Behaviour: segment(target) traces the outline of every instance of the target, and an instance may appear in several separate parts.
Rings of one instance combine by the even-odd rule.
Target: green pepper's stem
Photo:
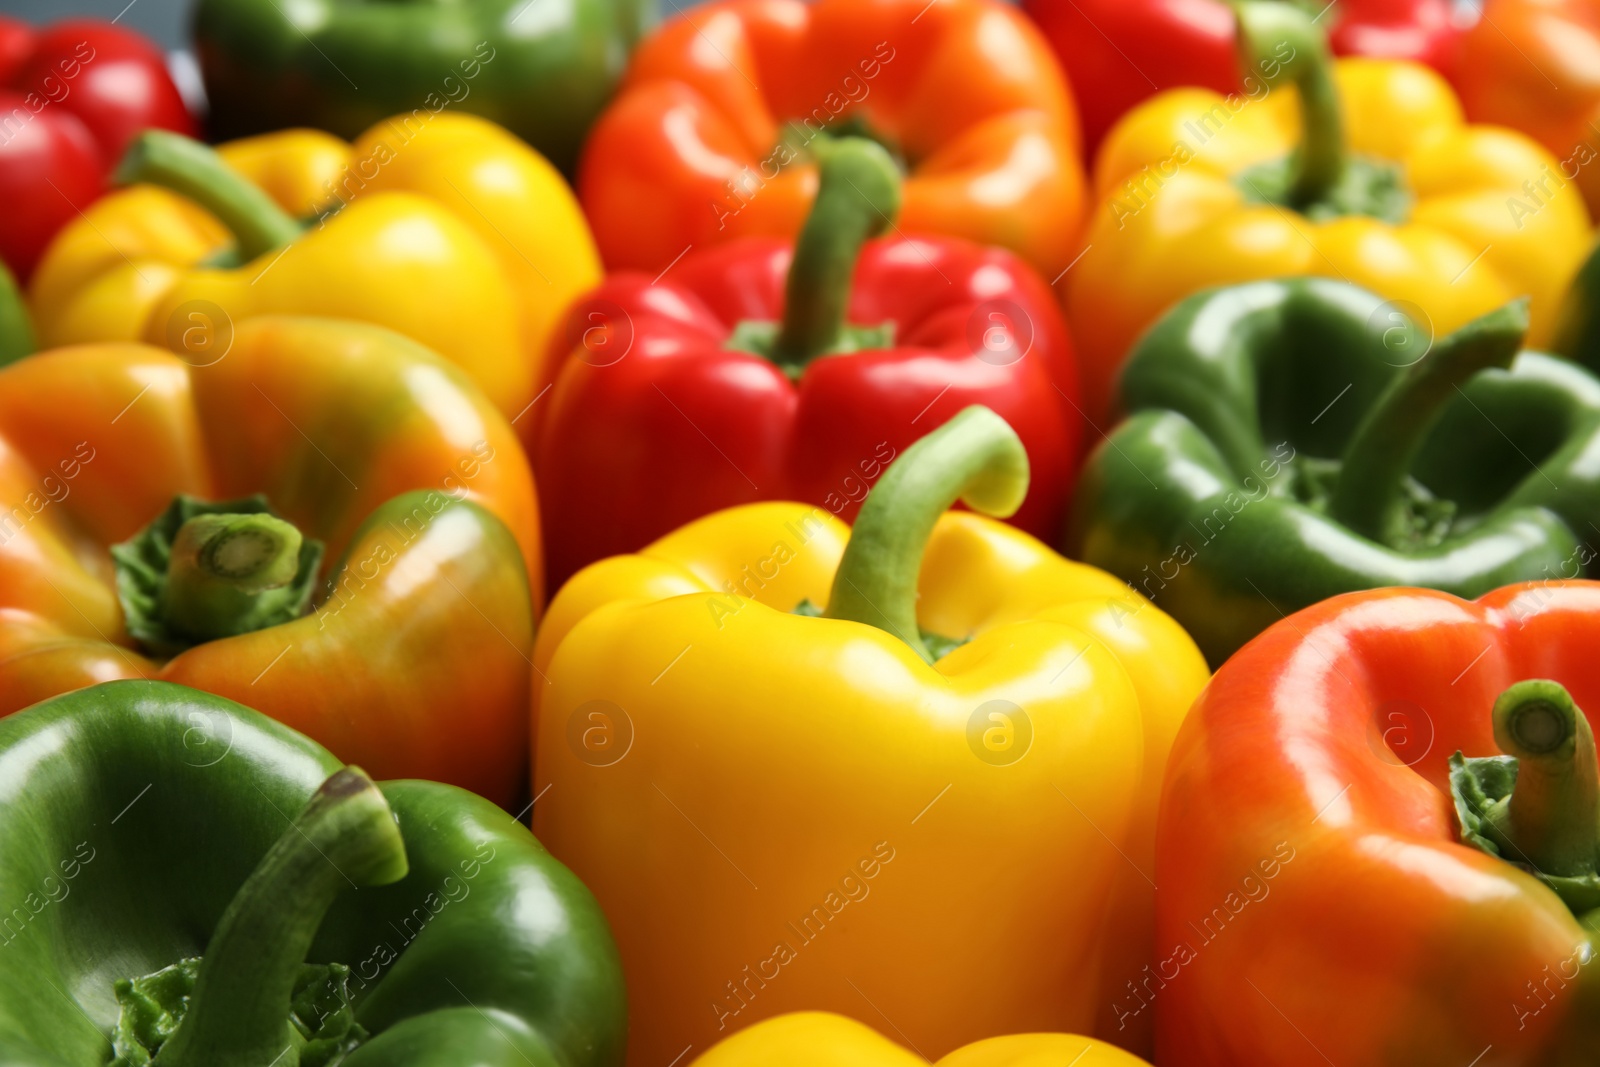
[[[934,659],[920,637],[916,616],[917,585],[926,543],[939,517],[959,498],[975,510],[1005,519],[1016,511],[1026,495],[1029,479],[1028,455],[1014,430],[990,409],[976,405],[963,410],[943,426],[916,442],[887,469],[861,508],[836,575],[824,617],[876,625],[902,639],[928,663]]]
[[[383,794],[360,769],[348,766],[327,779],[233,897],[203,955],[189,1007],[180,1025],[155,1058],[156,1067],[262,1067],[298,1061],[280,1056],[301,1041],[288,1019],[295,981],[327,909],[344,888],[389,884],[405,876],[408,869],[404,842]]]
[[[1552,346],[1553,352],[1578,363],[1600,375],[1600,244],[1597,244],[1572,281],[1561,311],[1556,340]]]
[[[167,131],[151,128],[134,139],[115,172],[115,181],[120,184],[149,183],[168,188],[195,202],[217,217],[232,232],[241,258],[247,261],[291,243],[301,234],[301,225],[281,209],[267,194],[225,163],[214,150],[195,140]]]
[[[1388,544],[1400,536],[1404,523],[1402,484],[1429,429],[1458,388],[1483,369],[1510,367],[1529,325],[1528,300],[1523,297],[1476,319],[1438,341],[1423,357],[1394,379],[1359,425],[1344,453],[1340,475],[1328,508],[1332,518],[1365,536]]]
[[[787,279],[784,317],[771,357],[792,374],[813,358],[835,350],[842,340],[856,263],[864,241],[887,230],[900,207],[900,174],[885,148],[866,138],[846,137],[835,140],[820,139],[815,148],[820,164],[820,187],[797,242]]]
[[[1600,859],[1600,771],[1593,732],[1586,718],[1563,686],[1551,680],[1537,679],[1516,683],[1503,692],[1493,708],[1494,735],[1501,750],[1519,760],[1515,785],[1508,801],[1490,811],[1491,826],[1511,847],[1503,851],[1507,859],[1528,863],[1544,875],[1575,877],[1595,873]]]
[[[35,337],[26,304],[14,277],[4,264],[0,262],[0,368],[37,350]]]
[[[251,631],[266,603],[280,598],[297,576],[303,537],[292,524],[266,513],[197,515],[181,525],[174,540],[159,612],[169,628],[199,642]]]
[[[1332,74],[1332,62],[1323,33],[1300,6],[1261,0],[1244,0],[1235,5],[1241,58],[1248,78],[1264,77],[1271,85],[1285,79],[1292,81],[1299,91],[1302,134],[1289,187],[1290,206],[1299,208],[1322,201],[1343,175],[1347,157],[1339,100]]]

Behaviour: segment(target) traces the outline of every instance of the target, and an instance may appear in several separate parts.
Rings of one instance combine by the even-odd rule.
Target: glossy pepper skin
[[[350,146],[316,131],[293,130],[223,145],[213,157],[198,145],[155,137],[124,164],[123,177],[144,182],[106,197],[60,233],[34,278],[29,291],[43,344],[136,339],[173,347],[197,302],[237,323],[255,314],[315,314],[366,321],[394,329],[432,348],[465,369],[501,411],[514,419],[529,406],[554,372],[542,363],[548,336],[568,302],[601,278],[593,243],[572,192],[550,164],[506,131],[475,116],[443,112],[424,121],[408,115],[377,124]]]
[[[746,235],[792,237],[800,227],[819,182],[809,149],[833,133],[869,130],[902,155],[908,169],[901,229],[910,234],[945,234],[1012,249],[1052,280],[1068,265],[1085,205],[1074,104],[1056,61],[1036,29],[1011,7],[988,0],[958,0],[929,7],[915,0],[722,0],[671,20],[639,47],[616,98],[596,123],[580,164],[578,190],[608,268],[659,273],[684,252]]]
[[[211,109],[209,122],[213,137],[231,138],[298,126],[313,126],[350,138],[390,115],[413,110],[436,114],[446,109],[482,116],[509,129],[565,170],[572,168],[586,132],[610,96],[637,38],[655,19],[654,0],[581,0],[542,12],[529,12],[520,0],[477,0],[396,4],[316,0],[289,11],[270,0],[203,0],[195,9],[195,42]]]
[[[692,1062],[691,1067],[871,1067],[927,1067],[928,1061],[865,1025],[843,1016],[821,1012],[799,1012],[770,1018],[730,1036]],[[992,1037],[967,1045],[937,1060],[936,1067],[1042,1067],[1046,1064],[1072,1064],[1076,1067],[1137,1067],[1145,1061],[1096,1039],[1064,1034],[1042,1033]]]
[[[547,543],[552,588],[594,560],[640,548],[693,519],[736,504],[775,499],[815,502],[847,523],[889,460],[971,403],[982,403],[1005,417],[1025,442],[1032,472],[1029,496],[1011,521],[1042,538],[1059,529],[1080,452],[1081,422],[1070,339],[1053,296],[1038,275],[1011,253],[951,238],[887,236],[861,245],[860,237],[889,229],[898,184],[889,160],[874,144],[841,139],[824,165],[828,185],[799,243],[756,237],[689,253],[659,282],[640,272],[620,272],[573,305],[557,338],[565,364],[539,421],[524,419],[518,425],[535,463],[545,511],[569,517],[551,529]],[[751,338],[761,322],[801,336],[806,351],[786,352],[780,338]]]
[[[204,988],[189,1003],[186,1026],[220,1020],[230,1042],[250,1033],[260,1011],[286,1032],[288,1000],[273,1001],[274,978],[306,961],[346,965],[356,1021],[373,1035],[341,1063],[395,1067],[620,1065],[627,1018],[620,966],[604,919],[588,891],[519,824],[490,803],[461,789],[417,779],[373,785],[313,741],[239,704],[165,682],[118,681],[52,699],[0,722],[0,773],[12,788],[0,808],[0,883],[8,909],[0,919],[0,1058],[19,1067],[99,1067],[109,1061],[119,1009],[112,985],[200,955]],[[285,918],[281,908],[263,907],[270,937],[241,962],[239,929],[224,932],[249,883],[260,884],[258,864],[284,837],[311,857],[309,873],[278,885],[279,903],[315,899],[318,881],[331,881],[331,908]],[[350,837],[322,838],[300,813],[314,795],[369,805],[385,871],[365,878],[366,855],[347,856]],[[160,1064],[265,1063],[265,1058],[233,1058],[239,1046],[208,1045],[179,1059],[177,1038],[168,1038]],[[282,1065],[303,1063],[293,1038],[279,1044]],[[247,1008],[228,1012],[227,994],[243,992]]]
[[[1130,415],[1092,455],[1082,477],[1065,546],[1080,558],[1122,576],[1185,625],[1215,666],[1282,615],[1341,592],[1390,585],[1428,586],[1474,597],[1514,581],[1586,574],[1594,555],[1581,547],[1600,518],[1600,479],[1587,459],[1600,445],[1600,380],[1572,362],[1518,349],[1527,313],[1513,304],[1447,337],[1432,339],[1378,296],[1333,280],[1305,278],[1250,284],[1196,294],[1165,315],[1135,349],[1122,374],[1122,402]]]
[[[1236,20],[1229,4],[1216,0],[1025,0],[1023,8],[1039,25],[1059,57],[1079,103],[1087,158],[1091,158],[1109,130],[1123,114],[1159,91],[1193,86],[1224,94],[1241,90],[1235,40]],[[1449,70],[1460,35],[1447,0],[1342,0],[1320,20],[1330,26],[1329,42],[1334,54],[1417,61],[1442,71]],[[1312,13],[1322,12],[1323,5],[1315,4]]]
[[[1549,173],[1532,176],[1533,185],[1518,198],[1526,210],[1535,210],[1557,189],[1573,183],[1580,189],[1592,216],[1600,216],[1600,135],[1600,30],[1600,8],[1587,0],[1488,0],[1483,17],[1466,35],[1452,76],[1470,121],[1511,126],[1535,137],[1555,158]]]
[[[418,775],[465,786],[500,803],[513,804],[524,781],[528,660],[542,571],[536,501],[525,460],[509,427],[456,369],[410,341],[371,326],[326,320],[263,317],[240,325],[205,359],[127,343],[70,347],[27,357],[0,371],[0,669],[0,714],[104,679],[157,677],[243,700],[384,776]],[[200,642],[170,658],[145,651],[130,638],[108,551],[158,517],[177,494],[227,501],[263,492],[272,509],[327,549],[310,614],[248,633]]]
[[[1343,595],[1287,617],[1221,668],[1186,719],[1171,756],[1163,799],[1157,862],[1159,963],[1143,994],[1158,1020],[1158,1061],[1185,1067],[1247,1063],[1270,1067],[1324,1060],[1351,1064],[1468,1063],[1493,1046],[1484,1062],[1551,1067],[1593,1063],[1600,1048],[1600,988],[1592,962],[1597,931],[1583,925],[1554,893],[1517,866],[1461,844],[1447,780],[1451,755],[1488,756],[1502,750],[1490,710],[1514,682],[1551,678],[1592,715],[1600,700],[1593,650],[1600,633],[1600,586],[1549,579],[1501,589],[1473,603],[1426,589],[1387,589]]]
[[[629,1062],[652,1064],[786,1010],[824,1010],[874,1022],[874,1003],[919,1050],[935,1056],[997,1031],[1088,1030],[1108,1021],[1111,993],[1149,961],[1149,884],[1144,875],[1167,739],[1208,675],[1198,651],[1174,622],[1105,573],[1061,558],[1026,534],[977,513],[943,512],[964,472],[968,504],[1002,514],[1020,500],[1026,457],[1013,436],[1002,449],[994,414],[972,408],[902,454],[870,494],[853,532],[821,509],[797,503],[756,503],[706,516],[633,555],[613,557],[579,572],[554,600],[537,640],[535,779],[535,831],[596,893],[616,932],[634,1004]],[[929,663],[919,627],[966,643]],[[907,484],[939,486],[907,514]],[[823,619],[793,613],[801,601],[829,605]]]
[[[198,129],[169,75],[161,51],[136,33],[101,20],[78,19],[61,21],[39,31],[16,19],[0,17],[0,169],[0,202],[7,206],[6,225],[0,229],[0,260],[26,281],[53,235],[104,192],[107,177],[133,138],[148,126],[191,135]]]
[[[1329,63],[1315,29],[1292,5],[1248,2],[1240,8],[1247,93],[1224,98],[1209,90],[1179,89],[1155,96],[1128,114],[1106,139],[1095,169],[1096,208],[1085,239],[1088,251],[1066,279],[1068,314],[1082,351],[1088,413],[1107,429],[1117,370],[1141,332],[1181,298],[1210,286],[1305,274],[1339,278],[1400,303],[1441,335],[1520,295],[1533,297],[1531,344],[1547,346],[1554,328],[1556,307],[1589,243],[1588,214],[1574,187],[1558,190],[1535,212],[1514,207],[1554,161],[1543,147],[1506,128],[1465,125],[1458,100],[1440,75],[1414,63],[1356,58]]]

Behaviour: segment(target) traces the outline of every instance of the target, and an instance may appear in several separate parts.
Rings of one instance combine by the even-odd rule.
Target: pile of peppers
[[[180,37],[157,44],[138,30],[159,0],[104,20],[0,21],[0,1066],[71,1067],[1583,1067],[1600,1060],[1600,3],[1588,0],[704,0],[657,10],[652,0],[193,0]]]

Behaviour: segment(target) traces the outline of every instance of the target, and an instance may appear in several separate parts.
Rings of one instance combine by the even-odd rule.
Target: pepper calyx
[[[159,517],[130,539],[110,547],[127,632],[154,655],[173,655],[209,640],[246,633],[293,621],[308,610],[324,552],[322,542],[302,537],[295,528],[275,515],[263,495],[213,503],[180,494]]]
[[[956,649],[972,641],[972,635],[958,638],[945,635],[919,627],[918,632],[934,663]],[[824,616],[824,609],[808,598],[803,598],[790,613],[803,617],[819,618]]]

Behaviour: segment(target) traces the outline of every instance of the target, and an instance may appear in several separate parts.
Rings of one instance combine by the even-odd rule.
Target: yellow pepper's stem
[[[151,183],[165,187],[195,202],[217,217],[233,233],[241,260],[247,261],[287,245],[301,235],[302,226],[281,209],[265,192],[227,165],[214,150],[195,140],[168,131],[153,129],[145,131],[132,143],[114,174],[117,184]]]
[[[1332,62],[1324,35],[1309,15],[1298,5],[1259,0],[1242,0],[1235,5],[1241,54],[1249,78],[1266,76],[1272,85],[1286,78],[1299,88],[1302,135],[1287,193],[1290,205],[1298,209],[1323,201],[1343,176],[1347,160],[1339,98],[1331,70]],[[1268,71],[1277,71],[1276,77],[1266,75]]]
[[[861,508],[848,545],[835,576],[825,617],[874,625],[900,638],[928,663],[934,659],[920,636],[916,617],[917,583],[927,542],[938,519],[958,498],[977,511],[1003,518],[1015,513],[1026,495],[1029,479],[1028,455],[1013,428],[987,407],[971,406],[911,446],[888,468]]]

